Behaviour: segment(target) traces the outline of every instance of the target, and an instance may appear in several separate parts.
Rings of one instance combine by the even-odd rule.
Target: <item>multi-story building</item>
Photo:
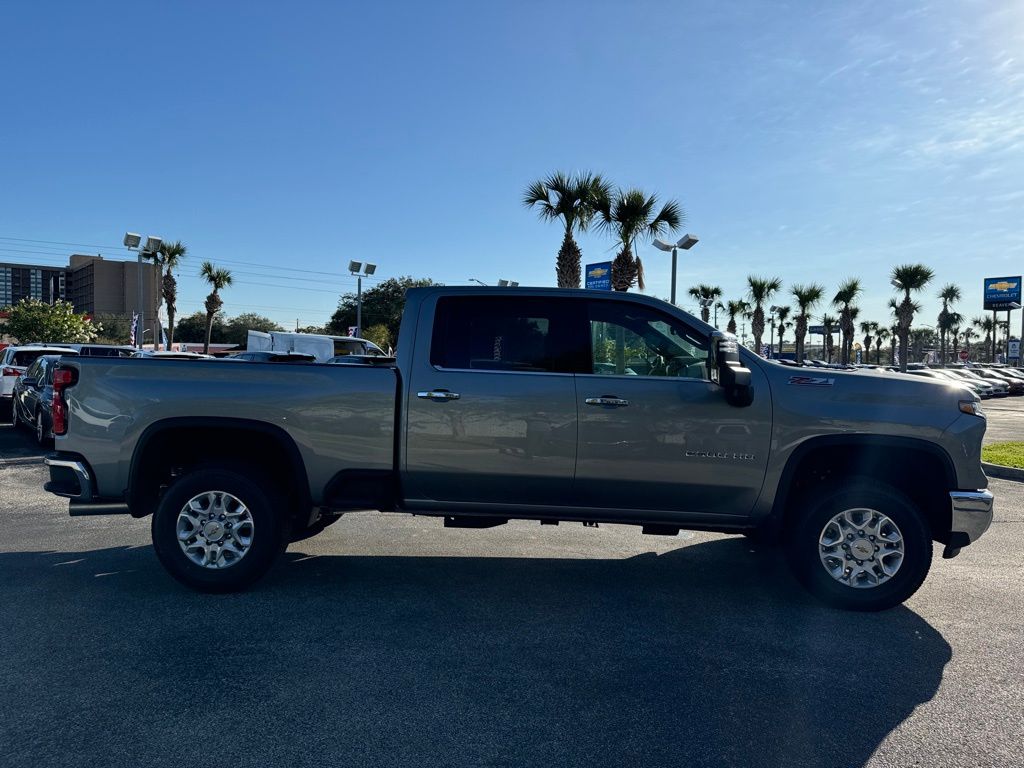
[[[96,317],[113,316],[130,318],[137,309],[139,267],[137,261],[108,260],[98,255],[75,254],[70,256],[68,267],[41,266],[26,264],[0,263],[0,308],[15,304],[25,298],[37,299],[49,303],[62,299],[70,301],[77,312]],[[161,298],[160,293],[161,272],[158,266],[145,261],[142,266],[144,319],[143,328],[152,333],[157,327],[156,319]]]

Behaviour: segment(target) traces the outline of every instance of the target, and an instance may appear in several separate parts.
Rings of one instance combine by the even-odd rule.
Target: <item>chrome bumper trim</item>
[[[969,542],[973,542],[986,532],[992,522],[994,498],[991,492],[984,490],[976,491],[951,491],[950,495],[952,510],[952,519],[951,532],[965,534]]]
[[[92,501],[94,494],[93,483],[88,471],[82,462],[62,459],[48,456],[44,458],[44,465],[48,467],[61,467],[71,469],[75,474],[79,484],[80,492],[77,496],[62,493],[58,494],[65,497],[75,499],[84,502],[88,502]]]

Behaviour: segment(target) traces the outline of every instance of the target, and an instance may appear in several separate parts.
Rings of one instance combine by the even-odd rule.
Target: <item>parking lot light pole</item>
[[[141,350],[143,346],[144,302],[143,281],[143,263],[144,259],[156,254],[162,245],[162,238],[153,236],[147,236],[145,244],[140,247],[142,240],[138,233],[126,232],[123,239],[123,245],[129,250],[137,250],[137,301],[138,323],[136,331],[136,347]],[[154,335],[154,347],[155,345],[155,333]]]
[[[376,268],[375,264],[350,261],[349,266],[350,274],[357,277],[357,320],[355,336],[361,337],[362,333],[361,310],[362,299],[361,298],[361,281],[363,276],[367,277],[372,276],[375,272]]]
[[[670,302],[675,306],[676,302],[677,262],[677,249],[689,250],[699,241],[698,237],[688,233],[681,238],[674,244],[670,244],[658,239],[653,240],[654,245],[660,250],[672,253]]]

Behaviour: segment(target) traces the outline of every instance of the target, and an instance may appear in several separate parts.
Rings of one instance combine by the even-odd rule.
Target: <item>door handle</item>
[[[629,401],[615,396],[601,396],[599,397],[594,397],[586,398],[585,404],[592,405],[618,407],[629,406]]]
[[[426,399],[441,401],[454,400],[460,399],[460,394],[443,390],[433,390],[431,391],[419,391],[417,394],[417,398]]]

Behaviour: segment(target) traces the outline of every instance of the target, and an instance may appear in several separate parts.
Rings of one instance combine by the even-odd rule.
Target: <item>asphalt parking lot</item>
[[[906,605],[881,614],[853,614],[826,609],[803,594],[774,550],[759,551],[743,538],[708,534],[647,538],[631,527],[514,524],[489,530],[444,530],[439,520],[373,513],[353,513],[317,538],[293,545],[280,565],[252,592],[223,596],[193,594],[166,577],[149,546],[148,522],[116,517],[70,519],[63,502],[40,491],[43,475],[28,437],[0,427],[0,577],[3,611],[0,638],[0,746],[3,766],[362,765],[399,766],[559,765],[1020,766],[1024,760],[1024,567],[1024,485],[992,480],[998,515],[988,535],[951,562],[937,557],[927,583]],[[988,404],[992,432],[1014,432],[1024,413],[1024,399]]]

